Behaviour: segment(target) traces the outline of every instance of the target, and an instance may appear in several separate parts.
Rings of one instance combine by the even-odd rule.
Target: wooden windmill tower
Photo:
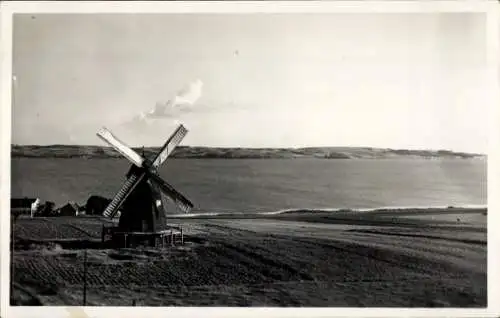
[[[152,160],[140,155],[115,137],[110,131],[104,128],[96,134],[120,153],[132,163],[131,167],[126,175],[127,179],[120,189],[106,208],[102,214],[106,217],[113,218],[120,209],[121,213],[118,226],[111,228],[103,228],[103,239],[106,234],[110,234],[113,240],[121,242],[127,247],[138,241],[148,241],[150,245],[156,245],[160,242],[165,244],[165,238],[167,234],[166,211],[162,198],[162,194],[172,200],[183,212],[188,213],[193,207],[192,203],[159,176],[158,169],[186,135],[188,130],[181,124],[165,143],[159,152]]]

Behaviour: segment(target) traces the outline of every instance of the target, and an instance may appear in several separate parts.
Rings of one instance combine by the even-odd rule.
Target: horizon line
[[[486,156],[488,153],[472,151],[460,151],[442,148],[438,149],[436,148],[397,148],[385,147],[363,146],[307,146],[285,147],[255,147],[233,146],[212,146],[190,145],[178,145],[177,148],[181,147],[196,148],[223,149],[297,149],[327,148],[352,148],[365,149],[398,150],[416,151],[445,152],[462,153],[476,155]],[[52,147],[56,146],[73,147],[88,147],[113,148],[113,147],[105,145],[87,144],[17,144],[11,143],[11,146],[26,147]],[[132,148],[160,148],[163,146],[133,146],[127,145]]]

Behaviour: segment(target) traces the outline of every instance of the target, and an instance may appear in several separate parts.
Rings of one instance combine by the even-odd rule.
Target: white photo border
[[[73,1],[31,1],[13,2],[5,1],[0,3],[1,43],[1,61],[0,156],[0,235],[1,266],[0,317],[141,317],[235,317],[305,317],[353,317],[357,316],[366,317],[496,317],[500,316],[499,267],[500,263],[499,234],[495,227],[500,224],[499,198],[500,188],[499,179],[500,145],[499,62],[499,6],[497,1],[296,1],[201,1],[158,2],[152,1]],[[484,309],[420,309],[398,308],[391,309],[371,308],[277,308],[153,307],[10,307],[9,302],[9,268],[10,254],[9,250],[10,196],[11,106],[13,14],[19,13],[181,13],[301,13],[389,13],[417,12],[427,13],[448,12],[484,12],[487,17],[487,36],[490,89],[491,94],[484,97],[484,101],[489,107],[490,129],[488,155],[488,235],[488,263],[488,307]]]

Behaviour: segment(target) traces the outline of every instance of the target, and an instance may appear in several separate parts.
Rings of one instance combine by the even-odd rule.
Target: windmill
[[[152,160],[144,155],[140,155],[117,138],[107,128],[103,128],[96,134],[131,162],[131,166],[126,176],[127,179],[103,212],[104,216],[112,219],[120,209],[121,211],[118,227],[103,229],[103,240],[105,234],[110,234],[114,240],[122,237],[126,247],[139,238],[146,238],[150,241],[150,245],[155,245],[159,241],[165,243],[165,238],[168,228],[166,222],[166,210],[163,203],[162,194],[173,201],[181,211],[188,213],[193,207],[192,203],[159,176],[158,169],[162,165],[188,132],[181,123]]]

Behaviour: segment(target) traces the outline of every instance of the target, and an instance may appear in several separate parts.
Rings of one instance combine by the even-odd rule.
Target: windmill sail
[[[110,145],[137,166],[142,167],[144,160],[139,154],[132,149],[126,145],[113,135],[110,131],[103,127],[97,134],[100,138]]]
[[[180,210],[186,213],[189,213],[193,207],[192,202],[176,190],[169,184],[156,175],[152,174],[148,177],[150,177],[152,182],[159,186],[163,193],[173,200]]]
[[[125,182],[120,189],[116,194],[113,199],[108,205],[103,213],[105,217],[113,218],[123,203],[130,194],[143,178],[146,175],[143,172],[139,174],[132,174]]]
[[[182,125],[180,125],[163,146],[154,161],[153,164],[154,167],[157,168],[162,165],[167,158],[173,151],[182,140],[188,132],[186,128]]]

